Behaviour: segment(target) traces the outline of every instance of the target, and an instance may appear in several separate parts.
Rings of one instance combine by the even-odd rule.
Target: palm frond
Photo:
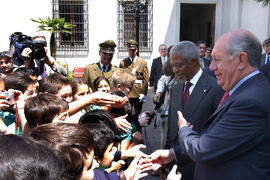
[[[44,19],[38,18],[38,20],[32,19],[30,20],[37,23],[41,25],[38,26],[38,31],[48,31],[52,33],[53,32],[58,32],[70,34],[72,33],[71,29],[76,27],[76,25],[67,23],[65,22],[65,18],[52,18],[48,17]]]
[[[257,2],[262,2],[262,6],[265,7],[269,5],[270,4],[270,0],[254,0]]]

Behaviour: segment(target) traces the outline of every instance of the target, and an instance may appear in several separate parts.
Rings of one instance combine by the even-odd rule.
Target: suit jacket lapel
[[[220,107],[216,109],[216,110],[208,119],[208,120],[207,124],[211,124],[211,127],[214,123],[215,125],[215,122],[213,122],[217,116],[221,111],[229,106],[231,106],[229,105],[233,102],[233,98],[234,100],[236,96],[237,97],[240,92],[241,94],[242,89],[249,85],[251,81],[259,82],[263,80],[265,80],[264,74],[260,73],[256,75],[247,80],[237,88],[235,92],[230,96],[228,98]]]
[[[178,83],[173,87],[175,91],[173,94],[173,99],[171,101],[171,107],[174,108],[174,112],[178,110],[182,111],[182,94],[184,85],[185,84],[181,82],[179,83]],[[177,137],[178,133],[178,118],[171,118],[173,119],[171,123],[171,139],[172,141]],[[177,114],[171,114],[171,116],[177,116]]]
[[[100,71],[101,69],[102,71],[100,64],[100,62],[98,62],[96,63]]]
[[[160,56],[159,59],[157,66],[158,64],[158,69],[162,68],[163,64],[162,63],[162,58]]]
[[[203,73],[195,86],[185,106],[183,110],[185,115],[186,120],[187,119],[191,119],[190,118],[196,109],[198,104],[199,104],[204,97],[207,93],[208,92],[210,87],[209,87],[207,79],[205,73]]]
[[[265,65],[265,62],[266,54],[262,54],[261,59],[261,66]]]

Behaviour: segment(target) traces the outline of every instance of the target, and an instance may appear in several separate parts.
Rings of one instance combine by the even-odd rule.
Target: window
[[[153,20],[152,22],[153,12],[152,14],[153,5],[152,0],[118,0],[118,46],[119,52],[123,51],[127,51],[126,46],[127,40],[128,42],[131,38],[132,39],[136,40],[136,30],[140,31],[139,32],[138,34],[139,44],[139,51],[142,52],[150,52],[152,51],[152,47],[153,39],[152,41],[153,27]],[[136,25],[139,25],[139,28],[136,27]]]
[[[83,55],[87,55],[88,53],[89,46],[88,31],[88,0],[53,0],[53,18],[65,18],[66,22],[71,24],[75,24],[77,26],[72,30],[72,34],[68,34],[56,33],[56,52],[58,56],[64,55],[65,56]]]

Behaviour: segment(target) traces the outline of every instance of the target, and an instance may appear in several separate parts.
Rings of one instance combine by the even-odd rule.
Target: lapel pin
[[[204,88],[203,92],[205,93],[206,91]]]

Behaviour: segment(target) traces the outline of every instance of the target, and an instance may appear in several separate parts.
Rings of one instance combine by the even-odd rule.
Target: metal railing
[[[56,50],[57,56],[63,56],[61,55],[70,56],[74,56],[74,55],[78,56],[82,55],[84,56],[88,54],[89,48],[89,38],[88,15],[88,0],[52,0],[53,6],[53,18],[65,18],[66,22],[71,24],[75,24],[77,26],[72,30],[72,34],[63,34],[58,32],[55,34],[56,42]]]

